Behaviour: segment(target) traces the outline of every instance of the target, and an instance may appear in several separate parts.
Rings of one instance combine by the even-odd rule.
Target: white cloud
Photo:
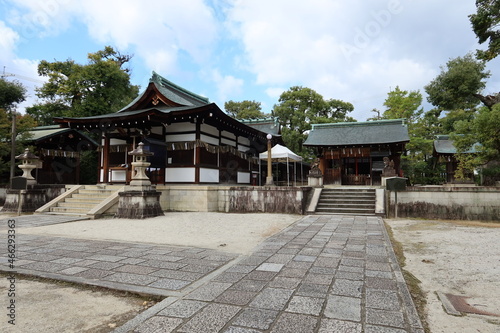
[[[211,80],[215,83],[217,92],[217,99],[220,101],[227,101],[233,98],[231,96],[237,96],[241,94],[243,85],[244,85],[244,81],[231,75],[223,75],[217,70],[211,70]],[[218,105],[221,107],[224,105]]]

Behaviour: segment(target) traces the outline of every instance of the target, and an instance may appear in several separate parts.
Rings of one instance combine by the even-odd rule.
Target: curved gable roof
[[[128,105],[118,111],[118,113],[150,108],[154,107],[160,109],[166,107],[182,107],[184,106],[193,107],[205,105],[210,103],[208,98],[201,96],[175,84],[153,71],[153,73],[147,88],[135,99]]]
[[[364,122],[337,123],[329,124],[315,124],[309,134],[307,139],[304,144],[306,146],[354,146],[374,144],[382,144],[403,143],[409,141],[408,129],[403,119],[397,119],[395,120],[384,120]]]

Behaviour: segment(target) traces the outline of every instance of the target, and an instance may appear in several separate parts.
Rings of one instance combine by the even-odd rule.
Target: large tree
[[[78,64],[71,60],[49,62],[45,60],[41,61],[38,67],[39,75],[48,77],[48,82],[37,90],[37,96],[44,101],[27,109],[27,113],[31,115],[41,124],[52,124],[52,117],[63,116],[84,117],[115,112],[135,98],[138,93],[138,87],[130,83],[129,69],[124,66],[131,60],[131,56],[121,54],[110,46],[106,46],[103,50],[88,54],[88,63],[84,65]]]
[[[224,103],[225,112],[236,119],[256,119],[265,117],[265,114],[261,110],[261,103],[256,101],[252,101],[246,100],[240,102],[236,102],[231,100]]]
[[[497,103],[492,102],[495,96],[485,96],[481,95],[482,90],[486,87],[486,79],[490,77],[490,72],[485,69],[486,65],[484,61],[475,59],[471,53],[465,56],[452,59],[448,61],[445,68],[441,66],[441,72],[437,77],[424,87],[428,95],[428,101],[435,106],[445,111],[460,109],[473,109],[481,100],[488,108]]]
[[[309,88],[298,86],[294,86],[280,95],[279,102],[273,109],[273,114],[278,120],[282,129],[283,142],[293,151],[300,154],[304,157],[308,157],[309,153],[302,145],[307,136],[307,131],[311,129],[311,124],[318,123],[332,123],[344,121],[354,121],[354,119],[346,115],[354,109],[352,104],[338,100],[325,100],[322,95]]]
[[[13,176],[15,171],[15,165],[11,162],[16,154],[19,154],[24,148],[23,142],[29,137],[27,133],[31,128],[36,126],[34,119],[28,115],[21,115],[16,112],[16,106],[25,100],[26,94],[26,89],[19,81],[8,81],[4,79],[0,79],[0,183],[6,183],[9,179],[9,165]],[[12,151],[13,144],[13,140],[17,143]]]
[[[488,42],[488,46],[486,50],[478,50],[476,54],[478,58],[487,61],[492,60],[500,54],[500,0],[476,0],[477,12],[469,16],[473,30],[477,37],[480,44]]]

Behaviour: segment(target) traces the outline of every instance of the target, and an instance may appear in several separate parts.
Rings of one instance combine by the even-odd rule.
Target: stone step
[[[374,208],[369,209],[363,208],[340,208],[324,207],[322,208],[318,208],[316,209],[316,213],[320,213],[339,214],[352,214],[357,215],[362,214],[375,215],[374,210]]]
[[[91,196],[87,197],[78,196],[77,194],[77,196],[66,198],[64,202],[69,203],[92,203],[97,205],[98,203],[102,202],[102,198],[90,197]]]
[[[87,211],[91,209],[97,205],[96,203],[81,202],[77,201],[78,202],[62,202],[58,203],[57,207],[68,207],[73,208],[71,207],[78,208],[83,208],[87,209]],[[99,200],[98,204],[100,202]]]
[[[51,214],[52,212],[61,213],[65,213],[80,214],[84,215],[90,210],[88,209],[83,208],[65,207],[51,207],[50,210]]]
[[[352,202],[354,200],[347,200],[344,198],[324,198],[322,197],[319,201],[319,202],[328,203],[332,203],[332,204],[345,202],[346,201]],[[375,198],[366,198],[358,199],[358,197],[355,201],[355,202],[368,203],[373,203],[376,201]]]
[[[348,203],[342,203],[333,205],[331,204],[325,204],[320,202],[317,206],[318,209],[323,208],[353,208],[370,209],[374,210],[375,208],[375,203],[369,204]]]
[[[374,195],[332,195],[328,194],[324,195],[322,193],[321,198],[336,199],[347,199],[345,198],[354,199],[360,199],[371,200],[375,200],[376,196]]]
[[[107,189],[80,189],[77,194],[86,195],[106,196],[108,196],[115,192],[115,190]]]

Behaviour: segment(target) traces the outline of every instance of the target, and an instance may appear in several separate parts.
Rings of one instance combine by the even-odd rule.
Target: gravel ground
[[[453,316],[446,313],[438,296],[438,292],[468,297],[465,301],[477,309],[486,312],[500,315],[500,224],[462,221],[445,221],[394,219],[389,219],[385,221],[392,228],[395,239],[402,243],[407,266],[403,268],[408,271],[421,281],[421,287],[426,294],[427,306],[427,319],[431,333],[469,332],[500,333],[500,317],[486,315],[468,314],[461,316]]]

